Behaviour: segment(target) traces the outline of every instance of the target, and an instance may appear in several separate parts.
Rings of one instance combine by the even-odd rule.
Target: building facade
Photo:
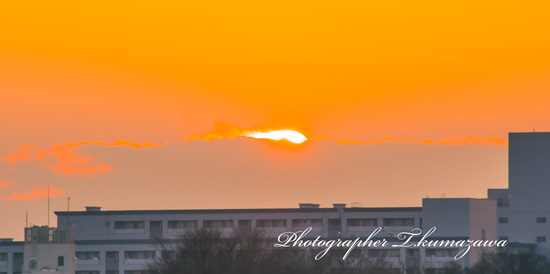
[[[87,207],[85,211],[57,212],[59,229],[74,231],[76,274],[139,274],[149,262],[162,255],[157,249],[158,240],[169,242],[177,240],[179,236],[187,231],[199,228],[218,229],[225,235],[230,235],[239,230],[259,229],[265,232],[265,236],[273,239],[273,244],[281,233],[292,231],[302,231],[308,227],[313,228],[307,237],[312,238],[319,236],[326,238],[353,239],[357,237],[366,238],[378,227],[382,229],[373,239],[387,239],[390,245],[383,248],[384,252],[362,249],[362,256],[369,258],[382,256],[397,273],[422,273],[420,269],[424,270],[446,268],[451,261],[463,266],[468,266],[475,262],[481,249],[473,249],[462,259],[454,261],[454,256],[459,252],[459,248],[453,247],[416,248],[402,247],[395,248],[391,245],[403,243],[396,238],[399,232],[410,232],[417,228],[424,229],[437,228],[429,239],[450,240],[479,239],[488,240],[496,239],[496,201],[485,199],[453,198],[424,199],[422,207],[376,208],[349,208],[344,204],[334,204],[332,208],[321,208],[316,204],[302,204],[297,208],[267,209],[172,210],[116,211],[103,211],[98,207]],[[10,272],[6,267],[6,273],[17,273],[17,271]]]
[[[501,239],[506,239],[511,243],[532,244],[539,255],[550,258],[550,203],[547,196],[550,191],[550,132],[530,132],[528,133],[509,133],[509,187],[505,189],[488,189],[488,198],[497,201],[498,225],[498,234]]]

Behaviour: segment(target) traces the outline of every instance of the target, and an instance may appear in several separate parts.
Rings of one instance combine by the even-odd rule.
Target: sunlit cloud
[[[260,131],[260,129],[258,128],[249,129],[240,127],[223,122],[216,122],[214,130],[208,133],[202,134],[193,135],[185,140],[187,141],[202,140],[212,141],[215,139],[229,139],[237,137],[245,137],[249,134],[256,131]]]
[[[280,140],[284,139],[296,143],[302,143],[308,141],[328,140],[344,144],[353,144],[364,145],[379,144],[387,142],[408,143],[414,143],[436,145],[479,145],[502,146],[507,144],[507,141],[499,137],[490,137],[460,136],[453,136],[444,138],[439,140],[421,139],[405,139],[387,138],[371,141],[366,141],[325,137],[307,137],[297,131],[285,129],[274,130],[257,127],[251,128],[244,128],[222,122],[217,122],[213,131],[203,134],[193,135],[185,141],[203,140],[212,141],[216,139],[229,139],[237,137],[247,137],[259,139],[263,139]]]
[[[211,141],[215,139],[229,139],[237,137],[245,137],[259,139],[282,140],[286,140],[290,142],[299,144],[304,142],[308,139],[304,135],[294,130],[286,129],[282,129],[274,130],[267,128],[254,127],[249,129],[240,127],[222,122],[217,122],[213,131],[202,135],[193,135],[185,141],[204,140]]]
[[[161,147],[164,145],[148,143],[136,143],[123,140],[118,140],[112,143],[95,141],[85,141],[72,143],[54,144],[47,149],[41,147],[26,145],[18,147],[18,150],[4,157],[0,156],[0,160],[12,164],[24,161],[34,160],[39,162],[46,168],[67,176],[88,175],[95,176],[100,173],[104,173],[112,170],[112,167],[95,159],[94,157],[77,152],[75,149],[82,146],[87,145],[114,146],[125,146],[140,149],[152,147]]]
[[[7,181],[0,181],[0,188],[7,188],[13,185],[12,184],[12,183]]]
[[[48,188],[32,188],[30,192],[12,192],[10,196],[0,195],[0,200],[13,200],[26,201],[33,200],[50,196],[51,197],[56,197],[61,196],[66,193],[66,191],[53,186]]]
[[[419,140],[415,139],[404,139],[384,138],[379,140],[373,141],[363,141],[323,137],[311,138],[307,141],[323,140],[327,140],[334,141],[339,143],[348,144],[357,144],[364,145],[375,144],[379,144],[387,142],[408,143],[415,143],[437,145],[481,145],[502,146],[507,144],[506,140],[502,138],[498,137],[488,137],[460,136],[454,136],[450,137],[447,137],[437,141],[428,139]]]

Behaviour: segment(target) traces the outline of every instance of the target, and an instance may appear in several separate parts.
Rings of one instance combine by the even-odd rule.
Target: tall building
[[[509,133],[509,189],[488,189],[488,198],[497,200],[498,208],[498,233],[500,238],[506,239],[511,243],[530,244],[536,248],[539,255],[550,258],[550,200],[547,195],[550,191],[550,132],[531,132],[527,133]]]

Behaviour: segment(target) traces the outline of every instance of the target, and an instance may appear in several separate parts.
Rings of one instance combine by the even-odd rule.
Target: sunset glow
[[[275,131],[261,132],[253,132],[245,135],[243,136],[259,139],[267,139],[276,140],[276,141],[284,139],[293,143],[297,144],[302,143],[308,139],[302,134],[296,131],[292,130],[273,130]]]

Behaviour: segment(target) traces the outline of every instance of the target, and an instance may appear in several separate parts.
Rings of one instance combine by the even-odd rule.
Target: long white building
[[[455,261],[453,257],[459,252],[459,248],[444,247],[440,248],[392,248],[391,244],[402,244],[396,237],[399,232],[411,232],[414,228],[427,229],[434,227],[438,228],[429,239],[461,240],[468,239],[491,240],[497,238],[496,217],[497,204],[495,200],[462,198],[424,199],[422,207],[376,208],[349,208],[342,204],[334,204],[332,208],[321,208],[316,204],[302,204],[297,208],[265,209],[172,210],[149,210],[103,211],[98,207],[87,207],[85,211],[57,212],[59,230],[66,231],[69,224],[69,231],[74,230],[76,266],[76,274],[114,274],[118,273],[133,274],[141,273],[144,266],[160,255],[155,245],[159,238],[169,242],[174,241],[189,229],[204,228],[220,229],[227,236],[236,230],[257,228],[262,230],[276,243],[275,238],[283,232],[303,230],[308,227],[313,227],[308,237],[320,236],[328,238],[352,239],[358,237],[366,238],[378,227],[383,227],[374,239],[387,239],[391,245],[382,251],[371,249],[363,251],[365,257],[385,257],[397,273],[420,273],[420,269],[435,269],[448,267],[449,262]],[[12,242],[8,245],[0,245],[0,253],[12,257],[20,253],[25,243]],[[468,266],[475,262],[481,250],[473,248],[465,257],[455,262],[463,266]],[[17,268],[6,267],[4,272],[0,266],[0,273],[19,273]],[[29,262],[17,262],[25,264]]]

